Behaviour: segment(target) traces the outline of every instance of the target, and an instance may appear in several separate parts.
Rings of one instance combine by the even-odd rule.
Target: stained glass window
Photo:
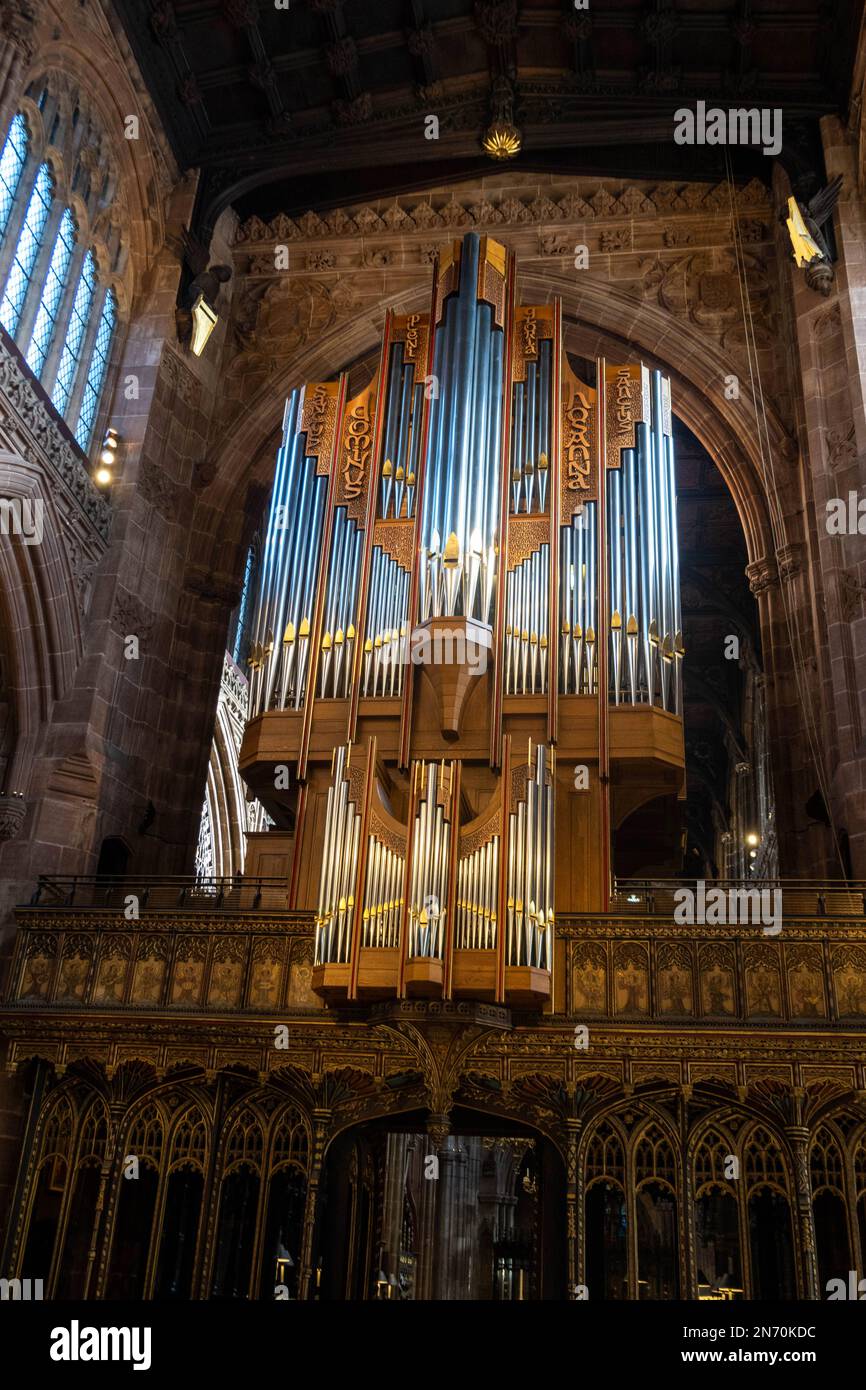
[[[41,246],[50,209],[53,190],[53,181],[48,163],[43,163],[38,171],[0,305],[0,323],[11,336],[15,335],[37,257]]]
[[[75,241],[75,226],[71,211],[68,207],[63,214],[42,291],[39,307],[26,356],[27,363],[36,376],[40,376],[56,329],[57,317],[62,301]]]
[[[96,271],[93,253],[89,250],[85,256],[76,289],[65,341],[52,394],[52,402],[60,414],[65,414],[76,375],[93,303],[96,283]]]
[[[0,239],[5,235],[26,157],[28,138],[27,128],[23,117],[19,114],[14,117],[6,140],[0,153]]]
[[[94,423],[107,368],[112,338],[116,321],[117,305],[114,293],[110,288],[105,297],[95,338],[82,397],[78,421],[75,430],[76,440],[85,452],[89,450]]]

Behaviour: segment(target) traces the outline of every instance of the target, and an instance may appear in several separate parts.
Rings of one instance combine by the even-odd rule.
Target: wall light
[[[119,443],[119,436],[117,430],[111,427],[106,430],[99,456],[99,465],[93,474],[94,480],[99,487],[107,487],[113,482],[114,478],[113,470],[117,461],[116,456]]]
[[[193,355],[201,356],[208,340],[218,321],[218,316],[214,309],[205,301],[204,295],[200,293],[192,308],[192,330],[190,344]]]

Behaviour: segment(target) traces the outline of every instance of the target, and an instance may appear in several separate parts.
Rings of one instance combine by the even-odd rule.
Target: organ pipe
[[[612,467],[610,457],[605,471],[606,499],[607,628],[609,653],[609,703],[656,704],[679,715],[682,709],[682,642],[677,529],[675,468],[668,384],[658,371],[652,372],[646,398],[645,419],[635,421],[633,446],[623,448]],[[559,590],[560,598],[560,692],[567,694],[596,693],[598,550],[595,500],[586,500],[561,530]]]
[[[549,969],[550,938],[553,929],[554,763],[552,751],[543,745],[532,746],[530,741],[525,794],[509,814],[506,890],[506,959],[509,965]]]
[[[324,842],[317,915],[315,921],[315,962],[348,962],[355,914],[354,884],[356,880],[361,822],[361,813],[350,798],[347,749],[341,746],[335,753],[333,781],[327,795]]]
[[[486,998],[505,998],[509,973],[552,970],[554,753],[552,743],[530,745],[526,768],[517,765],[465,842],[462,826],[479,784],[415,743],[417,712],[451,700],[441,736],[460,739],[459,706],[476,679],[486,680],[488,726],[468,760],[477,763],[483,746],[493,780],[511,763],[511,740],[546,706],[547,738],[562,737],[562,696],[596,701],[599,719],[576,718],[573,728],[601,727],[610,706],[655,706],[681,718],[683,647],[677,533],[676,478],[669,383],[657,370],[599,363],[596,386],[579,381],[570,367],[557,306],[517,304],[513,264],[494,239],[470,234],[441,251],[430,312],[388,316],[378,371],[358,396],[346,401],[346,380],[299,387],[286,403],[250,627],[250,718],[284,716],[283,729],[299,729],[296,773],[280,827],[292,827],[300,796],[323,796],[323,856],[315,923],[317,968],[341,967],[352,991],[366,987],[355,949],[399,955],[401,981],[448,993],[453,982],[448,950],[494,955]],[[479,674],[459,655],[448,677],[432,669],[448,660],[425,658],[426,693],[415,700],[414,638],[426,627],[438,653],[451,632],[494,657]],[[369,729],[374,719],[401,787],[404,822],[384,816],[368,789],[378,782]],[[367,792],[350,778],[351,739],[368,738]],[[315,768],[325,729],[340,728],[329,784]],[[601,766],[601,738],[583,756]],[[530,998],[535,985],[522,982],[515,997]]]
[[[450,823],[446,813],[446,805],[450,797],[454,765],[442,763],[419,763],[415,765],[417,809],[412,828],[412,854],[408,909],[409,957],[442,958],[449,883],[449,857]]]

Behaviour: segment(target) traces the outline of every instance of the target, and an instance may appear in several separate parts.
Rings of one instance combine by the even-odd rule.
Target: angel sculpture
[[[803,208],[793,196],[788,198],[788,213],[779,220],[785,220],[792,247],[797,267],[805,270],[806,283],[810,288],[826,297],[831,293],[834,277],[831,251],[822,230],[831,217],[841,191],[842,175],[837,175],[830,183],[819,190]]]

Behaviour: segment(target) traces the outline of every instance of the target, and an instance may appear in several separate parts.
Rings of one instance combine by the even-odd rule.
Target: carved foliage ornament
[[[729,195],[727,185],[694,184],[681,185],[663,184],[649,188],[625,187],[611,191],[602,186],[584,197],[575,191],[555,200],[541,196],[527,198],[521,189],[506,190],[497,198],[489,194],[479,204],[477,189],[464,193],[465,201],[454,192],[441,208],[434,207],[430,197],[416,203],[411,195],[395,200],[384,213],[371,205],[335,210],[321,216],[311,211],[294,220],[281,213],[269,224],[254,215],[239,227],[236,245],[284,243],[290,240],[337,236],[355,238],[358,234],[397,233],[449,228],[464,229],[488,226],[633,218],[637,216],[667,217],[674,213],[718,213],[721,198],[727,208]],[[756,179],[737,192],[737,207],[745,213],[768,208],[766,189]],[[573,243],[563,244],[562,253],[570,252]]]

